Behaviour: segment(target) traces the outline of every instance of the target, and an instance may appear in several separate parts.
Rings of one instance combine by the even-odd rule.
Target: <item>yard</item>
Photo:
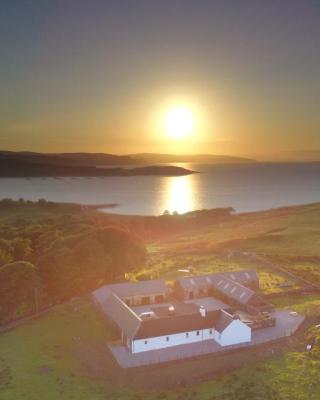
[[[73,400],[103,400],[107,399],[138,400],[182,399],[221,400],[300,400],[319,399],[320,387],[320,337],[314,340],[315,345],[310,355],[306,351],[306,344],[310,342],[311,330],[288,343],[280,343],[224,356],[214,356],[128,371],[121,370],[116,364],[107,349],[107,341],[115,338],[114,333],[88,299],[78,299],[58,306],[43,316],[10,331],[0,334],[0,400]],[[313,205],[235,216],[229,221],[201,230],[147,243],[149,255],[147,265],[129,274],[130,278],[147,279],[162,276],[170,282],[183,274],[179,269],[187,269],[196,274],[247,268],[254,268],[259,272],[262,293],[284,292],[283,296],[272,300],[277,307],[290,308],[308,316],[313,325],[320,323],[320,295],[287,296],[287,277],[256,264],[234,258],[228,258],[228,251],[254,252],[278,263],[285,268],[315,281],[319,279],[320,217],[320,204]],[[30,207],[30,215],[35,212],[31,205],[21,205],[21,218],[25,215],[25,207]],[[43,211],[48,218],[51,211],[47,208]],[[8,213],[0,213],[4,221]]]
[[[54,309],[38,319],[0,335],[1,356],[0,361],[0,399],[4,400],[73,399],[81,400],[124,399],[145,399],[149,400],[164,399],[245,399],[317,399],[316,394],[320,392],[320,383],[316,378],[320,372],[320,360],[311,358],[295,340],[293,344],[296,351],[291,350],[286,343],[263,347],[253,351],[244,350],[238,353],[222,357],[208,357],[144,369],[133,370],[128,372],[117,367],[106,347],[106,342],[115,338],[114,333],[88,299],[77,299]],[[298,304],[300,310],[308,311],[309,307],[317,306],[320,317],[320,297],[313,296]],[[286,303],[281,305],[287,306],[292,301],[288,298]],[[243,393],[238,397],[234,397],[234,393]],[[301,343],[306,339],[302,338]]]

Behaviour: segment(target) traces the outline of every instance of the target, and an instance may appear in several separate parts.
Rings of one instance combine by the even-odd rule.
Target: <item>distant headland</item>
[[[217,164],[231,164],[254,163],[258,161],[252,159],[241,157],[237,157],[226,155],[202,154],[170,154],[144,153],[124,155],[119,155],[104,153],[40,153],[25,151],[16,152],[10,151],[0,151],[0,159],[10,159],[43,164],[50,164],[64,166],[124,166],[147,165],[156,164],[179,163],[194,163]]]
[[[149,166],[133,168],[122,168],[118,167],[114,168],[101,168],[93,166],[81,166],[59,165],[44,163],[24,161],[18,159],[8,158],[2,158],[0,161],[0,177],[26,177],[100,177],[117,176],[121,177],[138,176],[182,176],[195,173],[195,171],[189,170],[181,167],[171,166]]]

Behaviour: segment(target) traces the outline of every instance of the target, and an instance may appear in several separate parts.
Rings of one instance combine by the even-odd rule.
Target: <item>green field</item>
[[[235,215],[224,222],[201,229],[195,228],[192,233],[188,232],[150,243],[148,263],[144,270],[136,271],[136,278],[163,276],[170,281],[181,275],[179,269],[190,268],[191,273],[206,273],[248,268],[253,268],[258,271],[260,278],[262,291],[266,293],[285,291],[280,284],[284,282],[289,283],[290,289],[300,287],[296,282],[288,282],[288,278],[263,266],[258,262],[236,256],[230,257],[230,252],[247,253],[254,253],[301,277],[320,284],[320,203],[310,205],[278,209],[262,212]]]
[[[230,372],[211,381],[208,375],[204,383],[169,389],[162,388],[155,390],[145,389],[145,381],[158,387],[159,383],[163,384],[179,370],[180,375],[191,374],[194,369],[205,369],[214,359],[187,361],[180,364],[172,364],[157,371],[157,367],[135,373],[126,373],[119,369],[106,349],[106,342],[115,338],[114,333],[89,301],[85,299],[79,299],[57,307],[38,319],[0,335],[0,400],[18,400],[59,399],[64,400],[141,399],[221,399],[286,399],[290,400],[319,399],[320,387],[319,375],[320,369],[320,331],[316,332],[319,342],[310,355],[305,350],[306,336],[299,339],[300,343],[295,351],[276,353],[266,360],[256,362],[235,372]],[[307,311],[310,306],[317,306],[317,315],[320,316],[320,297],[312,296],[296,304],[299,311]]]
[[[0,204],[0,223],[10,223],[15,222],[20,220],[27,221],[41,220],[49,218],[55,218],[67,215],[73,215],[80,214],[81,208],[80,206],[75,204],[69,203],[56,203],[43,201],[41,200],[37,202],[25,201],[22,198],[20,201],[14,202],[9,199],[7,201],[7,205],[3,198]]]
[[[23,400],[54,399],[69,400],[141,399],[152,400],[160,399],[243,400],[299,400],[320,399],[320,332],[314,328],[303,333],[288,346],[278,347],[271,353],[248,352],[247,359],[240,354],[217,362],[218,366],[233,364],[234,370],[220,373],[213,372],[214,358],[198,359],[135,371],[123,371],[117,366],[107,350],[107,341],[115,338],[115,334],[88,299],[81,298],[58,306],[41,317],[0,335],[0,400]],[[288,307],[308,316],[312,327],[320,323],[320,295],[288,296],[282,284],[289,280],[284,274],[272,271],[258,263],[238,257],[230,256],[231,252],[252,252],[274,262],[278,265],[312,281],[320,282],[320,204],[233,216],[225,221],[202,228],[197,227],[172,235],[146,241],[148,256],[146,265],[128,273],[128,277],[134,279],[145,279],[163,276],[169,282],[184,274],[178,270],[187,268],[193,273],[204,273],[246,268],[255,268],[259,274],[262,293],[284,292],[282,296],[271,300],[279,308]],[[43,211],[23,203],[19,212],[11,211],[0,215],[2,221],[25,216],[26,212],[32,218],[48,218],[57,211],[47,206]],[[61,214],[80,211],[69,206],[62,206]],[[315,344],[310,354],[306,352],[306,345],[311,342]],[[290,289],[300,287],[296,282],[290,282]],[[190,377],[185,383],[181,376]]]

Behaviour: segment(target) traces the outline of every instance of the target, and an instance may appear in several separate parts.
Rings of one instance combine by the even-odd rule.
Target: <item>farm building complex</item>
[[[104,314],[119,330],[123,346],[132,354],[206,341],[213,341],[221,347],[251,342],[252,331],[260,327],[272,326],[275,322],[269,313],[273,311],[272,307],[257,295],[256,291],[259,287],[259,280],[255,271],[251,270],[239,271],[206,275],[182,277],[176,280],[173,287],[168,287],[163,279],[135,282],[130,282],[107,285],[101,287],[93,292],[93,299]]]

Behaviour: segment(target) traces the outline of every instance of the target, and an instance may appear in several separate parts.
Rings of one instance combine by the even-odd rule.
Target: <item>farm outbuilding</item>
[[[212,296],[221,300],[231,306],[237,307],[250,313],[257,313],[263,311],[271,311],[272,307],[256,294],[254,290],[237,281],[236,279],[243,281],[250,278],[251,285],[252,287],[256,275],[249,271],[234,271],[236,272],[211,274],[210,275],[188,276],[177,279],[175,283],[174,290],[176,297],[183,300]],[[259,284],[254,285],[259,286]]]
[[[156,280],[149,280],[134,282],[127,282],[105,285],[101,287],[93,292],[93,297],[96,301],[100,302],[107,298],[110,293],[114,293],[129,306],[133,306],[153,304],[162,303],[166,301],[170,290],[163,279],[158,279]]]
[[[123,345],[132,353],[137,353],[171,347],[184,344],[200,342],[207,340],[214,340],[222,346],[243,343],[250,341],[251,328],[239,320],[235,321],[230,315],[222,310],[207,311],[204,307],[197,304],[189,303],[181,303],[175,302],[174,305],[166,304],[157,304],[151,307],[147,317],[145,312],[139,315],[134,308],[130,307],[114,293],[110,293],[100,304],[101,309],[108,319],[114,323],[119,330]]]
[[[128,282],[103,286],[93,292],[93,299],[108,319],[118,328],[123,345],[132,353],[137,353],[191,343],[213,340],[221,346],[226,346],[250,342],[251,338],[251,327],[230,312],[232,304],[249,306],[256,299],[254,291],[220,274],[208,276],[198,276],[182,278],[175,283],[175,288],[181,288],[184,299],[169,296],[169,289],[163,280]],[[193,295],[189,296],[192,289]],[[231,286],[231,291],[227,289]]]

